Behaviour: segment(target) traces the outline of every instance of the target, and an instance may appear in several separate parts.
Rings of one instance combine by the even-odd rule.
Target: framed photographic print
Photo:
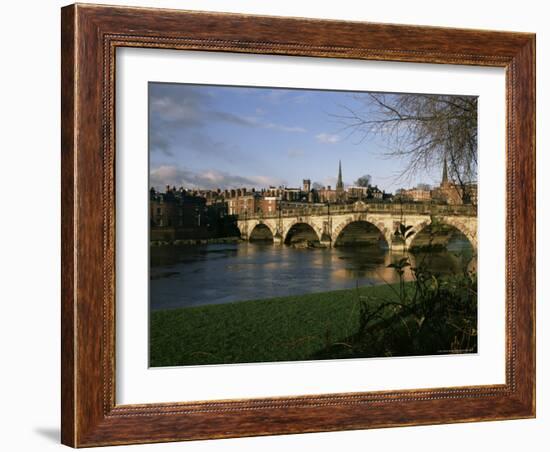
[[[533,34],[87,5],[62,8],[62,443],[77,447],[521,418],[535,416],[535,39]]]

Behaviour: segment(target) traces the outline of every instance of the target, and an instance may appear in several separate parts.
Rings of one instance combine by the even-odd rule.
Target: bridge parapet
[[[323,216],[331,216],[352,213],[357,213],[361,212],[377,214],[382,213],[391,214],[395,216],[414,215],[424,215],[447,216],[453,215],[464,216],[477,216],[477,206],[469,205],[444,205],[420,203],[405,203],[401,204],[389,203],[368,203],[358,202],[353,204],[337,205],[312,206],[288,209],[284,209],[268,214],[260,212],[238,216],[238,220],[267,219],[285,218],[294,217]]]

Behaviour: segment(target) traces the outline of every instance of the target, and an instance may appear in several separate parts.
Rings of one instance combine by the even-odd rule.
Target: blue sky
[[[370,173],[374,184],[387,191],[394,192],[397,188],[414,186],[418,183],[438,184],[441,172],[437,169],[407,179],[397,178],[407,162],[385,155],[388,150],[383,137],[367,137],[362,141],[358,135],[350,135],[336,115],[345,114],[345,108],[357,108],[356,92],[330,91],[155,83],[149,83],[149,126],[150,184],[161,189],[167,184],[195,188],[205,188],[266,187],[270,185],[296,187],[306,178],[324,185],[335,186],[338,168],[338,160],[342,161],[343,180],[346,185],[352,185],[357,178]]]

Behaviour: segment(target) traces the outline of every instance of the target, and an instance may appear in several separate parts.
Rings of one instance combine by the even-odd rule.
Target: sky
[[[387,155],[389,149],[383,136],[360,136],[349,131],[338,117],[346,113],[345,109],[358,107],[357,92],[333,91],[157,83],[151,82],[149,86],[149,129],[150,185],[161,190],[167,185],[182,186],[187,189],[265,188],[272,186],[301,187],[303,179],[335,187],[338,173],[338,162],[342,163],[343,182],[347,186],[352,185],[362,175],[371,174],[373,184],[388,192],[393,192],[397,189],[412,187],[419,183],[439,184],[442,170],[437,168],[411,178],[398,178],[407,162]]]

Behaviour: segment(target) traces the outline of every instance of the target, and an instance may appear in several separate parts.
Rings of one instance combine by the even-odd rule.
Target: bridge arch
[[[264,225],[271,231],[272,235],[274,232],[269,224],[266,224],[264,221],[256,219],[257,220],[247,220],[249,221],[239,220],[238,223],[238,227],[241,232],[241,237],[246,240],[249,240],[250,237],[255,228],[259,225]]]
[[[295,221],[288,226],[284,232],[283,236],[285,244],[291,244],[299,242],[309,242],[320,243],[320,236],[318,232],[315,227],[311,224],[307,222]]]
[[[273,242],[274,236],[274,232],[269,225],[259,222],[253,226],[249,233],[248,240],[252,242],[257,241],[261,241],[266,242],[268,241]]]
[[[431,218],[429,218],[412,224],[412,229],[409,231],[413,233],[406,240],[396,235],[397,228],[393,233],[392,240],[395,247],[403,246],[406,251],[410,248],[418,234],[425,230],[425,228],[429,227],[431,223]],[[407,225],[409,223],[404,223]]]
[[[237,223],[236,223],[233,225],[234,229],[234,233],[236,237],[242,238],[242,226]]]
[[[377,224],[372,221],[370,221],[363,219],[350,219],[350,220],[340,223],[333,232],[333,246],[358,245],[381,245],[384,247],[389,247],[389,243],[385,233],[386,226],[382,223]]]
[[[445,217],[443,221],[447,224],[454,227],[464,235],[468,240],[472,246],[474,250],[477,250],[477,217],[474,222],[471,218],[463,218],[459,217],[449,216],[450,217]]]
[[[426,221],[414,227],[414,234],[407,239],[407,249],[428,245],[441,246],[446,247],[449,241],[460,236],[464,237],[468,241],[471,246],[473,251],[477,250],[477,233],[476,226],[471,227],[467,221],[450,216],[448,217],[438,218],[438,222],[441,226],[443,236],[438,237],[430,235],[435,226],[431,221]]]

